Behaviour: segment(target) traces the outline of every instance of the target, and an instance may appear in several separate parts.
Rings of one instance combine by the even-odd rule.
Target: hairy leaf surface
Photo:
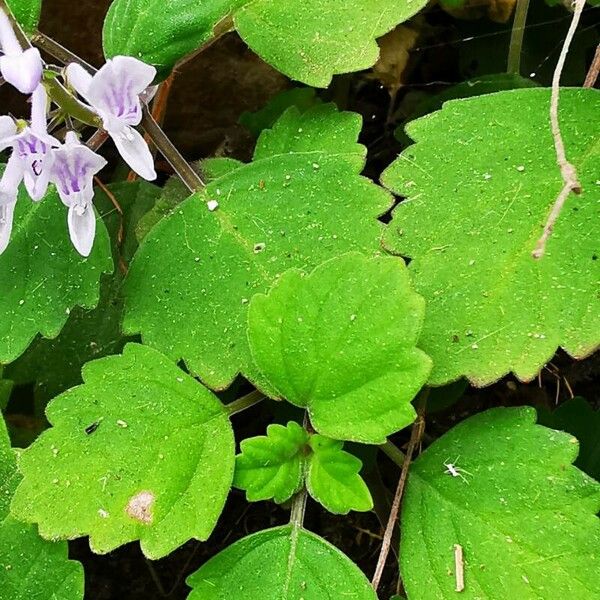
[[[296,422],[292,421],[285,425],[273,424],[268,426],[266,436],[259,436],[243,440],[240,445],[241,452],[236,459],[234,486],[246,490],[246,496],[249,501],[272,499],[277,503],[284,502],[300,489],[304,480],[305,460],[303,450],[309,439],[308,433]]]
[[[600,94],[595,90],[562,89],[560,101],[560,121],[567,155],[577,168],[584,193],[569,197],[549,240],[544,258],[533,260],[532,252],[563,183],[558,169],[548,116],[550,91],[545,89],[522,89],[446,103],[442,110],[409,125],[408,133],[416,140],[383,175],[384,184],[408,198],[397,207],[385,241],[388,248],[412,259],[410,266],[417,291],[426,298],[427,312],[420,347],[432,357],[434,366],[430,382],[437,386],[465,376],[477,385],[487,385],[511,371],[522,380],[531,380],[560,346],[577,359],[594,352],[600,342],[600,189],[597,164],[600,158]]]
[[[323,539],[301,528],[290,526],[285,526],[259,532],[244,538],[226,549],[210,560],[186,580],[193,589],[187,600],[258,600],[341,600],[376,600],[376,596],[366,578],[351,560]]]
[[[379,53],[375,39],[416,13],[426,4],[423,0],[362,0],[358,2],[348,2],[344,0],[305,0],[301,2],[289,2],[281,0],[172,0],[166,5],[162,0],[115,0],[108,13],[104,28],[104,47],[107,57],[124,54],[138,57],[148,63],[153,64],[165,73],[179,60],[218,34],[235,27],[242,38],[264,60],[290,77],[314,86],[327,87],[333,75],[367,68],[375,63]]]
[[[8,6],[12,12],[15,18],[24,30],[28,33],[34,32],[37,28],[39,22],[42,4],[42,0],[5,0]]]
[[[82,258],[72,246],[67,229],[67,209],[62,205],[56,192],[50,191],[41,202],[33,203],[22,187],[16,205],[11,241],[0,259],[0,363],[8,363],[20,356],[37,334],[50,338],[56,337],[67,320],[72,307],[94,308],[98,303],[100,274],[111,272],[113,268],[108,235],[102,221],[98,220],[96,238],[91,255],[86,259]]]
[[[48,420],[53,426],[22,454],[19,465],[25,477],[13,499],[12,511],[23,520],[38,523],[41,536],[69,539],[89,534],[92,550],[103,554],[125,543],[139,539],[144,552],[150,559],[165,556],[191,538],[205,539],[210,535],[221,512],[232,481],[234,464],[233,432],[224,408],[217,398],[158,352],[143,346],[131,344],[126,346],[123,355],[104,358],[87,364],[83,371],[84,384],[65,393],[50,403],[47,410]]]
[[[81,369],[86,362],[121,351],[126,339],[121,333],[123,310],[123,300],[121,290],[123,275],[119,268],[113,274],[101,277],[99,305],[91,310],[78,307],[70,311],[69,318],[58,336],[52,340],[38,336],[23,355],[5,368],[5,375],[20,385],[34,383],[36,400],[42,407],[52,398],[69,388],[81,383]],[[97,190],[94,199],[95,206],[103,218],[108,230],[113,247],[114,262],[122,267],[130,261],[138,245],[135,233],[135,228],[141,216],[153,206],[160,192],[160,188],[141,180],[133,183],[120,182],[106,186],[109,192],[119,204],[121,212],[116,210],[111,200],[104,191]]]
[[[508,598],[552,600],[558,598],[594,599],[600,596],[599,568],[600,522],[596,516],[600,503],[600,485],[571,464],[577,455],[577,440],[571,436],[535,424],[535,410],[528,408],[497,408],[474,416],[456,426],[430,446],[411,466],[402,512],[400,557],[403,580],[410,600],[437,600],[457,598],[454,545],[461,545],[464,556],[464,589],[459,596],[469,600]],[[450,473],[449,463],[457,474]]]
[[[21,477],[17,473],[16,456],[11,447],[3,418],[0,415],[0,600],[82,600],[84,593],[84,577],[82,564],[67,559],[68,548],[66,542],[49,542],[40,538],[34,526],[19,522],[9,514],[10,501]]]
[[[363,463],[351,454],[343,450],[343,442],[329,439],[316,434],[311,437],[310,444],[313,451],[307,462],[306,486],[311,496],[320,503],[329,511],[335,514],[346,514],[352,510],[359,511],[370,511],[373,507],[373,501],[367,485],[359,474]]]
[[[229,169],[223,176],[211,181],[202,197],[193,196],[181,204],[148,234],[133,261],[125,287],[126,299],[125,329],[129,333],[141,333],[144,341],[175,360],[184,359],[188,368],[212,388],[226,388],[239,372],[246,373],[252,365],[246,334],[247,306],[254,293],[265,292],[282,273],[291,267],[312,268],[330,258],[354,249],[373,255],[379,251],[383,225],[376,219],[389,207],[390,195],[359,174],[364,164],[365,148],[356,143],[361,119],[353,113],[339,113],[330,105],[321,105],[301,114],[293,107],[281,117],[272,130],[265,131],[259,139],[253,162]],[[207,208],[207,200],[219,203],[213,212]]]
[[[247,374],[253,382],[273,397],[285,399],[294,404],[308,409],[313,426],[321,434],[334,439],[382,444],[388,435],[410,424],[415,419],[415,412],[410,402],[425,382],[431,369],[430,359],[416,346],[425,310],[423,299],[412,289],[403,260],[393,257],[369,258],[356,253],[351,253],[324,263],[308,275],[295,269],[286,272],[267,295],[256,295],[251,302],[248,333],[252,355],[256,365],[254,372]]]

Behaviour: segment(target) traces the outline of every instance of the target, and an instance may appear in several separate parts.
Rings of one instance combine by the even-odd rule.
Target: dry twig
[[[575,167],[567,160],[563,141],[560,129],[558,113],[560,86],[560,80],[568,52],[576,30],[585,4],[585,0],[575,0],[574,11],[570,26],[561,51],[553,76],[550,109],[550,117],[551,129],[554,141],[558,165],[563,179],[564,185],[554,203],[547,220],[542,234],[537,243],[531,255],[536,259],[542,258],[545,252],[547,242],[553,230],[562,209],[571,192],[578,194],[582,191]]]
[[[401,472],[384,535],[381,549],[372,582],[372,587],[376,592],[380,583],[383,572],[390,549],[391,542],[394,530],[398,517],[401,502],[413,454],[420,442],[425,428],[425,421],[423,417],[423,410],[420,410],[417,418],[412,427],[411,436],[407,450],[406,457],[403,463]]]

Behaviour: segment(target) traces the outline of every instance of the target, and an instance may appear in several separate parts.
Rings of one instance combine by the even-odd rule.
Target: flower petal
[[[119,130],[108,130],[121,156],[130,167],[134,171],[143,178],[149,181],[155,180],[157,176],[154,167],[154,160],[147,144],[142,135],[131,127],[125,126]]]
[[[17,201],[1,205],[0,206],[0,254],[2,254],[6,249],[10,240],[13,222],[14,210]]]
[[[42,136],[48,135],[47,128],[47,121],[48,99],[47,93],[45,87],[40,84],[35,89],[31,97],[31,129]]]
[[[0,71],[5,80],[12,85],[22,93],[27,94],[31,94],[39,85],[42,77],[43,65],[39,51],[34,48],[30,48],[19,54],[6,54],[0,58]]]
[[[0,208],[7,205],[12,204],[17,201],[18,188],[23,178],[23,173],[24,169],[23,164],[19,157],[13,153],[7,163],[1,180],[0,181]]]
[[[8,138],[10,138],[17,133],[17,127],[14,121],[11,117],[7,116],[0,116],[0,143],[1,143]]]
[[[69,206],[68,217],[68,225],[70,238],[75,248],[82,256],[87,257],[91,252],[94,241],[96,229],[96,216],[94,211],[93,204],[90,203],[85,206],[77,205]]]
[[[87,100],[88,98],[88,92],[93,79],[92,75],[80,65],[76,63],[71,63],[66,67],[65,72],[68,82],[80,96]]]
[[[108,164],[105,159],[94,152],[88,147],[80,143],[74,132],[68,132],[65,139],[65,144],[54,151],[54,159],[50,179],[56,186],[62,201],[68,207],[77,205],[86,206],[91,203],[94,195],[93,186],[93,176]]]
[[[94,76],[88,91],[88,100],[93,107],[104,116],[109,115],[122,121],[122,123],[135,126],[140,123],[142,115],[140,96],[152,82],[156,74],[156,69],[132,57],[118,56],[109,60]]]
[[[12,24],[4,11],[0,7],[0,44],[4,53],[10,55],[20,54],[22,50],[12,26]]]

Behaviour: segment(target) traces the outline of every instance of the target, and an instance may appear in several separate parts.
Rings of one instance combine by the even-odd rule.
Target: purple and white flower
[[[4,11],[0,7],[0,44],[3,54],[0,58],[0,71],[5,80],[24,94],[31,94],[38,86],[42,77],[43,65],[39,50],[32,48],[28,48],[24,52],[13,30],[12,25]]]
[[[59,147],[59,142],[47,133],[46,121],[47,96],[44,87],[39,84],[32,96],[32,104],[31,123],[19,131],[13,119],[7,116],[0,117],[0,151],[12,146],[12,152],[0,181],[0,254],[4,251],[9,241],[12,228],[14,209],[17,200],[19,184],[23,181],[32,200],[39,201],[45,196],[49,184],[51,169],[54,158],[54,148]]]
[[[106,160],[81,143],[74,132],[68,132],[64,144],[58,149],[54,151],[54,161],[50,180],[56,185],[61,200],[68,208],[68,227],[71,240],[76,250],[83,256],[88,257],[93,245],[96,229],[96,217],[93,205],[93,177],[107,164]]]
[[[66,68],[66,76],[71,86],[88,102],[91,107],[102,119],[104,128],[114,141],[120,154],[131,169],[148,181],[156,179],[153,157],[143,137],[134,127],[140,124],[142,117],[142,107],[140,96],[151,84],[156,75],[156,69],[132,57],[118,56],[110,60],[93,76],[78,64],[72,63]]]
[[[9,117],[2,117],[4,125],[0,129],[0,151],[12,146],[13,153],[6,167],[5,176],[12,180],[16,180],[18,172],[20,176],[19,182],[23,179],[28,193],[33,201],[40,201],[46,193],[48,187],[53,157],[52,149],[59,146],[59,142],[47,133],[47,95],[43,85],[39,85],[31,96],[32,107],[30,124],[26,126],[19,132],[13,121],[12,128],[7,120],[12,121]]]

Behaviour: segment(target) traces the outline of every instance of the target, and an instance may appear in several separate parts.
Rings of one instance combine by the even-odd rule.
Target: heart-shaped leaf
[[[22,189],[16,204],[11,241],[0,259],[0,363],[7,363],[17,358],[27,347],[38,333],[51,339],[57,336],[68,318],[71,309],[75,307],[94,308],[99,300],[99,282],[101,274],[111,272],[113,267],[108,234],[101,220],[98,220],[96,238],[91,255],[86,260],[78,254],[71,244],[67,228],[67,214],[55,191],[49,192],[42,202],[33,203]]]
[[[571,465],[577,454],[577,440],[568,435],[535,424],[535,410],[528,408],[498,408],[479,414],[459,424],[431,445],[411,466],[402,512],[400,557],[403,581],[410,600],[456,599],[458,589],[464,584],[460,597],[470,600],[494,600],[501,598],[553,600],[557,598],[590,599],[600,596],[599,569],[600,522],[596,516],[600,505],[600,485]],[[464,577],[459,576],[462,562]]]
[[[403,260],[393,257],[368,258],[355,252],[324,263],[307,276],[297,270],[287,271],[267,295],[257,295],[252,299],[249,315],[248,337],[256,368],[248,377],[273,397],[285,399],[298,406],[308,408],[312,424],[319,433],[333,439],[382,444],[387,436],[410,424],[415,419],[415,412],[410,402],[426,381],[431,368],[430,359],[416,347],[425,311],[423,299],[413,291]]]
[[[379,251],[383,226],[377,219],[389,206],[391,196],[359,174],[364,164],[365,148],[356,142],[360,127],[360,116],[350,113],[339,113],[330,105],[321,105],[301,114],[294,108],[289,109],[271,130],[264,131],[259,139],[253,162],[233,169],[209,184],[203,197],[193,196],[180,205],[148,234],[133,261],[125,287],[126,303],[125,331],[142,334],[144,342],[158,349],[174,360],[184,359],[188,368],[212,388],[226,388],[238,373],[250,370],[252,362],[246,336],[248,303],[255,293],[266,291],[279,276],[290,267],[313,268],[325,260],[352,250],[373,254]]]
[[[367,579],[351,561],[337,549],[321,538],[301,528],[290,525],[262,531],[244,538],[226,549],[210,560],[188,578],[187,582],[193,589],[187,600],[258,600],[339,600],[343,598],[353,600],[376,600],[376,596]]]
[[[89,535],[92,549],[101,554],[133,540],[140,540],[143,552],[152,559],[165,556],[191,538],[205,539],[210,535],[221,512],[232,481],[234,464],[234,441],[231,426],[223,406],[215,396],[159,353],[144,346],[129,344],[121,356],[111,356],[87,364],[83,371],[84,384],[65,393],[50,403],[46,414],[53,427],[45,432],[21,455],[19,465],[24,477],[15,495],[12,506],[13,513],[23,520],[38,523],[41,535],[50,538],[72,538]]]
[[[82,600],[84,592],[84,577],[82,564],[67,559],[68,548],[65,542],[49,542],[40,538],[34,526],[22,523],[14,519],[9,513],[10,501],[21,477],[17,473],[16,456],[11,448],[4,420],[0,414],[0,600],[32,599],[41,600]]]
[[[434,366],[430,382],[437,386],[466,376],[477,385],[487,385],[512,370],[520,380],[531,380],[560,346],[575,358],[586,357],[600,344],[600,298],[597,287],[600,276],[600,221],[598,217],[599,191],[597,165],[600,158],[600,122],[596,117],[600,109],[600,95],[594,90],[562,89],[560,101],[560,121],[567,155],[578,170],[584,193],[568,198],[541,259],[536,260],[531,256],[563,183],[557,165],[548,114],[551,91],[544,89],[522,89],[446,103],[441,111],[412,123],[407,132],[416,140],[383,175],[384,184],[408,198],[397,207],[385,243],[395,252],[412,258],[410,266],[417,291],[426,298],[427,312],[420,347],[432,357]]]

